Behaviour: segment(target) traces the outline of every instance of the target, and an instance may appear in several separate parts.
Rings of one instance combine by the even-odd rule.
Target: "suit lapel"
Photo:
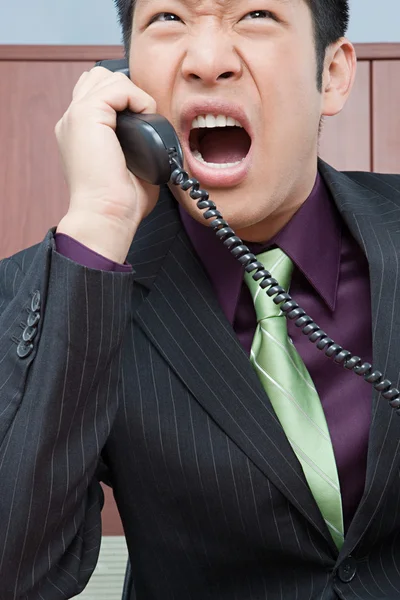
[[[135,318],[154,345],[209,415],[231,439],[326,539],[332,553],[336,553],[335,546],[306,482],[303,473],[269,401],[242,347],[220,307],[207,277],[183,229],[178,223],[179,218],[175,203],[164,190],[161,202],[150,217],[155,222],[175,224],[166,232],[160,229],[158,236],[154,232],[151,238],[142,239],[151,228],[145,222],[133,244],[129,259],[136,272],[136,281],[150,290],[137,310]],[[159,250],[159,258],[153,260],[149,269],[148,245]]]
[[[400,289],[399,267],[400,263],[400,207],[387,197],[393,191],[381,181],[377,179],[375,189],[370,189],[362,185],[362,181],[357,181],[360,175],[352,175],[353,180],[346,176],[321,163],[320,167],[325,180],[330,188],[339,209],[352,234],[363,249],[369,262],[372,308],[373,354],[373,367],[381,372],[399,388],[399,365],[400,353],[398,347],[400,336],[400,314],[396,307],[396,302]],[[366,531],[383,501],[385,493],[400,465],[400,420],[388,403],[371,387],[372,409],[372,421],[370,433],[365,491],[357,512],[350,527],[341,555],[346,555],[352,551]]]
[[[153,343],[210,416],[325,538],[334,553],[335,548],[306,483],[299,464],[292,451],[267,397],[232,329],[218,305],[208,280],[182,228],[175,202],[165,187],[155,210],[141,226],[128,258],[136,270],[135,280],[150,291],[136,313],[136,319]],[[376,189],[365,187],[357,174],[347,176],[336,171],[320,161],[320,170],[347,225],[369,260],[371,287],[374,366],[399,387],[399,352],[396,345],[400,334],[400,316],[394,307],[400,283],[399,271],[400,257],[400,208],[389,199],[391,188],[383,189],[384,183],[377,179]],[[345,540],[341,556],[350,553],[365,533],[384,499],[385,493],[400,465],[399,438],[400,424],[393,410],[371,387],[372,413],[365,492]]]

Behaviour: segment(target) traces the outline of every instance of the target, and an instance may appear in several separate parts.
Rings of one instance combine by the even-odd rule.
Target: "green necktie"
[[[340,487],[332,444],[324,413],[318,394],[310,376],[300,356],[288,336],[286,318],[274,302],[250,275],[246,272],[245,279],[253,298],[257,317],[257,326],[251,349],[251,361],[259,377],[290,443],[303,469],[307,482],[338,549],[342,546],[344,533]],[[257,258],[279,283],[283,287],[288,291],[294,263],[278,248],[261,254]]]

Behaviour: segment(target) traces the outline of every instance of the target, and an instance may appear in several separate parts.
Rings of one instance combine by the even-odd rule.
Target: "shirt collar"
[[[341,248],[341,220],[324,181],[318,173],[314,187],[309,197],[285,227],[266,245],[252,244],[251,250],[256,253],[264,251],[273,245],[277,245],[287,254],[332,311],[335,309],[339,277]],[[229,321],[233,323],[243,281],[243,269],[238,261],[226,250],[210,228],[196,221],[180,206],[180,215],[187,234],[208,275],[219,302]]]
[[[271,241],[279,247],[287,254],[332,311],[335,310],[339,278],[342,231],[342,225],[340,217],[322,177],[318,174],[314,187],[309,197],[285,227]]]

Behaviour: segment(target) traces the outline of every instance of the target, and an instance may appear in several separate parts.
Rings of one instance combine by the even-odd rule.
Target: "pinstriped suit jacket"
[[[0,263],[0,600],[62,600],[82,591],[96,563],[100,541],[101,490],[98,481],[104,478],[113,486],[129,547],[137,600],[269,600],[400,599],[400,421],[386,402],[371,393],[372,421],[365,492],[339,557],[299,466],[254,371],[218,303],[181,225],[174,201],[165,188],[153,213],[142,223],[127,259],[134,265],[134,275],[98,272],[80,266],[55,253],[52,232],[38,245]],[[400,177],[362,173],[340,174],[321,162],[320,168],[341,214],[370,261],[375,364],[398,386],[400,367],[400,312],[395,304],[399,296],[400,214]],[[33,339],[24,358],[19,343],[28,322],[38,321],[28,333]]]

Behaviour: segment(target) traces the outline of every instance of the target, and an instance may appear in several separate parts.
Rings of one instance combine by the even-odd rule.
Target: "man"
[[[400,424],[392,407],[364,379],[328,360],[279,310],[270,314],[272,302],[216,238],[188,194],[172,186],[159,189],[134,177],[127,169],[115,132],[116,112],[159,113],[170,119],[180,138],[189,172],[199,179],[230,224],[292,295],[340,345],[372,363],[398,385],[400,320],[395,305],[398,286],[400,177],[359,173],[341,174],[317,159],[320,120],[342,110],[354,81],[356,59],[352,44],[344,37],[348,20],[347,0],[135,0],[118,0],[132,80],[98,67],[80,77],[71,105],[56,129],[71,198],[68,212],[41,244],[1,262],[0,413],[0,600],[55,600],[73,597],[84,588],[96,564],[101,536],[101,479],[113,486],[128,544],[137,599],[232,600],[398,598],[400,593],[399,440]]]

